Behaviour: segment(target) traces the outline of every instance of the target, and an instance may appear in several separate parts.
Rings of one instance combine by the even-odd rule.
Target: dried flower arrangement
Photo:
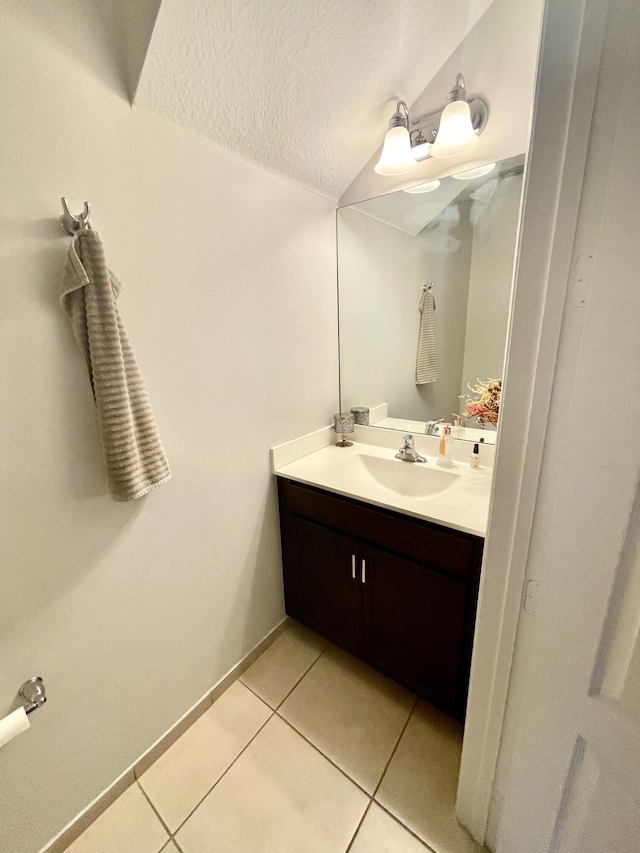
[[[468,385],[469,390],[479,398],[475,399],[468,395],[460,396],[466,401],[463,410],[464,416],[468,418],[476,418],[479,424],[487,422],[497,426],[499,415],[501,395],[501,379],[488,379],[484,381],[478,380],[475,386]]]

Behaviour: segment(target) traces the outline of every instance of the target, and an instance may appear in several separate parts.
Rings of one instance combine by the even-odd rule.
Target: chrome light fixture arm
[[[406,102],[399,100],[396,106],[396,110],[390,119],[388,128],[389,130],[395,127],[405,127],[408,131],[410,128],[410,122],[409,111]]]

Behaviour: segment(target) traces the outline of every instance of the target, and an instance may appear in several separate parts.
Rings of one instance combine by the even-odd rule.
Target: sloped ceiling
[[[467,189],[466,184],[447,177],[435,191],[424,194],[412,194],[399,191],[373,198],[355,205],[351,205],[350,209],[355,210],[413,236],[417,235],[430,223],[452,202]]]
[[[160,117],[208,138],[235,153],[334,199],[338,199],[378,146],[397,98],[401,97],[411,104],[493,1],[490,0],[250,0],[163,0],[142,72],[135,103]]]
[[[29,25],[40,32],[42,38],[54,43],[64,52],[73,55],[77,61],[113,90],[131,100],[136,90],[161,0],[56,0],[52,3],[19,3],[21,17],[29,20]]]
[[[448,177],[441,180],[440,185],[435,191],[423,194],[408,193],[400,190],[379,196],[348,206],[352,209],[398,229],[412,236],[416,236],[435,220],[444,209],[454,201],[461,203],[475,198],[478,204],[484,207],[493,194],[497,181],[508,176],[523,173],[524,154],[500,161],[494,171],[468,182]],[[486,183],[494,188],[488,193],[479,196],[478,192]]]

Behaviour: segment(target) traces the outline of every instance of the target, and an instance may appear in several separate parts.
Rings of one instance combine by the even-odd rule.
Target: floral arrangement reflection
[[[476,398],[469,395],[462,395],[460,399],[465,400],[463,415],[467,418],[474,418],[482,427],[486,421],[497,427],[501,398],[501,379],[489,379],[483,381],[479,379],[474,386],[468,384],[468,388]]]

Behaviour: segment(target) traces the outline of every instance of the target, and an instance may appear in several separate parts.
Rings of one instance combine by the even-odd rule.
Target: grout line
[[[330,644],[328,641],[327,644],[322,650],[316,658],[305,671],[301,677],[297,681],[274,710],[277,711],[284,703],[298,686],[315,666],[328,649]]]
[[[416,695],[410,711],[396,743],[386,764],[372,796],[372,798],[375,798],[384,779],[387,771],[395,755],[399,745],[412,717],[418,702],[418,696]]]
[[[362,792],[370,799],[372,799],[372,795],[367,791],[333,760],[326,755],[310,740],[303,734],[291,723],[277,712],[275,712],[275,715],[304,740],[317,752]]]
[[[243,682],[241,682],[244,687],[248,690],[270,710],[272,714],[276,712],[270,704],[261,696],[254,690],[248,685]]]
[[[152,809],[154,813],[163,827],[167,833],[169,837],[165,843],[161,851],[167,846],[168,841],[170,841],[172,837],[172,833],[167,825],[160,815],[158,811],[143,788],[137,779],[135,783]]]
[[[183,849],[182,848],[175,837],[175,836],[172,835],[172,839],[171,840],[172,842],[175,846],[178,851],[178,853],[183,853]]]
[[[361,827],[370,809],[374,799],[370,799],[364,812],[347,847],[344,853],[349,853]]]
[[[271,712],[269,716],[243,748],[202,798],[198,802],[172,834],[175,841],[175,836],[182,828],[196,810],[215,788],[226,775],[236,762],[267,724],[273,717],[275,713],[269,708]]]
[[[265,699],[258,694],[247,684],[243,680],[243,676],[240,676],[238,680],[271,709],[276,712],[315,665],[331,644],[328,640],[325,646],[315,659],[294,684],[281,701],[277,704],[275,708]],[[257,661],[270,647],[269,647],[255,660]],[[292,619],[291,624],[301,624]],[[287,628],[282,634],[286,633],[290,628]],[[310,631],[312,629],[305,629]],[[321,635],[315,635],[319,637]]]
[[[437,851],[399,818],[377,800],[371,800],[390,817],[418,841],[431,853],[437,853]]]

